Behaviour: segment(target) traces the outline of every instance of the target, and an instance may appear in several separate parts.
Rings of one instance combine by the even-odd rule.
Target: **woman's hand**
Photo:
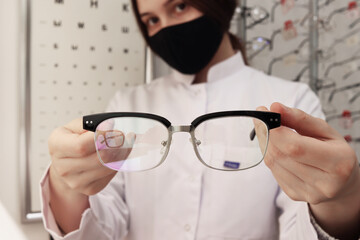
[[[339,133],[321,119],[313,117],[300,110],[286,107],[278,103],[273,103],[270,110],[281,114],[282,124],[280,128],[271,130],[269,144],[265,158],[265,164],[269,167],[280,186],[287,195],[294,200],[308,202],[311,210],[318,223],[330,234],[336,237],[358,237],[360,233],[360,168],[354,151]],[[264,107],[260,107],[256,110],[269,111]],[[262,131],[257,129],[257,133]]]
[[[74,120],[66,125],[55,129],[51,135],[48,142],[50,155],[51,155],[52,161],[50,168],[50,179],[55,181],[62,182],[65,188],[86,195],[94,195],[103,189],[114,176],[116,172],[105,167],[99,162],[94,143],[94,133],[82,129],[82,119],[80,118]]]
[[[54,130],[48,140],[49,150],[52,161],[49,171],[50,197],[50,205],[56,220],[64,233],[71,232],[79,227],[81,216],[84,210],[89,207],[88,196],[95,194],[102,190],[109,182],[115,176],[116,172],[105,167],[99,162],[94,143],[94,133],[83,130],[82,123],[82,119],[79,118],[65,125]]]

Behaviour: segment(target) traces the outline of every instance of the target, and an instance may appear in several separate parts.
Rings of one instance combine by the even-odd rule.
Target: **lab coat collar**
[[[209,69],[208,74],[208,82],[212,82],[223,79],[227,77],[232,75],[240,70],[245,64],[241,52],[237,52],[236,54],[225,60],[221,62],[216,64]],[[179,72],[173,69],[173,73],[176,80],[183,82],[187,84],[191,85],[195,77],[195,74],[184,74]]]

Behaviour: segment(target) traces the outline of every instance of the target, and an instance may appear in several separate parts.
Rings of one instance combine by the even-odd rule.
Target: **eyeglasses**
[[[355,66],[355,69],[352,69],[345,74],[343,75],[342,79],[345,80],[346,80],[352,76],[354,76],[355,73],[360,72],[360,64],[359,66]]]
[[[319,9],[321,9],[328,6],[336,0],[320,0],[318,4]]]
[[[328,116],[326,119],[328,123],[329,123],[334,120],[338,120],[339,126],[343,128],[344,129],[350,129],[353,125],[354,122],[359,120],[359,116],[356,116],[360,114],[360,111],[355,111],[345,110],[341,113],[343,114],[337,114],[332,116]]]
[[[278,1],[276,0],[271,8],[271,22],[273,23],[275,20],[275,16],[276,16],[275,12],[278,7],[281,6],[282,6],[282,10],[283,14],[285,14],[294,8],[302,8],[306,9],[308,8],[308,4],[302,3],[298,3],[302,1],[300,1],[296,0],[296,4],[294,0],[282,0]]]
[[[268,12],[265,8],[259,6],[255,6],[253,7],[244,7],[240,8],[240,10],[242,13],[244,17],[246,17],[249,23],[246,27],[248,29],[250,29],[254,27],[259,24],[264,24],[266,23],[270,16]]]
[[[307,38],[303,40],[302,40],[295,50],[292,50],[280,56],[274,58],[269,62],[268,69],[268,74],[271,75],[275,64],[280,61],[288,61],[290,58],[292,62],[293,61],[305,63],[309,60],[310,55],[309,54],[309,39]]]
[[[360,98],[360,92],[356,92],[358,93],[354,94],[354,96],[349,99],[349,103],[352,104],[359,98]]]
[[[283,36],[283,40],[288,41],[296,38],[299,36],[306,36],[309,34],[305,33],[306,34],[303,33],[299,34],[297,29],[297,25],[300,25],[302,19],[296,19],[294,20],[290,20],[286,21],[283,23],[283,27],[276,29],[272,32],[270,39],[271,44],[270,45],[270,50],[273,50],[275,44],[275,40],[276,36],[280,34]]]
[[[336,86],[336,82],[335,80],[331,78],[327,78],[321,79],[317,78],[315,82],[315,88],[317,92],[325,89],[334,89]]]
[[[263,37],[255,37],[246,43],[246,48],[248,56],[247,55],[248,60],[252,60],[254,58],[262,52],[271,45],[271,40],[267,38]]]
[[[360,23],[360,18],[357,19],[350,24],[349,27],[351,29],[355,27],[356,25]]]
[[[190,125],[182,126],[172,126],[171,122],[161,116],[144,113],[132,113],[120,112],[89,115],[83,117],[83,129],[95,132],[94,139],[98,158],[103,165],[114,170],[127,172],[142,171],[152,169],[163,163],[169,152],[173,134],[179,132],[186,132],[191,134],[190,141],[199,160],[206,166],[213,169],[228,171],[244,170],[258,165],[264,159],[268,143],[270,130],[281,126],[281,117],[278,113],[255,111],[228,111],[207,114],[196,118]]]
[[[337,67],[339,67],[356,61],[360,60],[360,57],[359,52],[357,52],[351,57],[341,61],[335,62],[329,65],[326,69],[324,75],[326,77],[330,76],[330,74],[331,70]]]
[[[310,70],[310,66],[309,65],[305,65],[307,66],[303,67],[293,80],[295,82],[300,82],[303,77],[304,76],[306,72]],[[309,78],[308,76],[307,79]]]
[[[317,17],[316,26],[319,31],[320,31],[319,34],[323,33],[324,32],[332,32],[337,26],[335,21],[331,18],[323,18]],[[308,31],[310,27],[311,21],[311,20],[314,16],[310,13],[309,13],[301,20],[300,25],[302,28]]]
[[[329,102],[331,103],[335,95],[336,94],[346,91],[350,90],[354,90],[356,88],[360,87],[360,83],[357,83],[353,84],[345,86],[332,90],[329,96],[328,101]]]
[[[322,103],[322,109],[325,115],[328,116],[329,114],[333,114],[335,113],[337,109],[336,108],[330,100],[329,102],[329,97],[332,93],[337,87],[338,83],[335,79],[327,77],[328,78],[317,78],[315,82],[315,89]]]
[[[347,41],[353,37],[358,35],[360,31],[360,28],[357,28],[353,30],[338,38],[334,40],[330,46],[325,49],[319,50],[319,56],[324,59],[327,60],[331,60],[336,54],[336,53],[335,49],[337,45],[342,44]]]

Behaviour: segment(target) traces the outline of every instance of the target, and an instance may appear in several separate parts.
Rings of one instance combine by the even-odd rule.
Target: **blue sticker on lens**
[[[234,169],[239,169],[240,165],[240,163],[238,162],[225,161],[224,163],[224,167]]]

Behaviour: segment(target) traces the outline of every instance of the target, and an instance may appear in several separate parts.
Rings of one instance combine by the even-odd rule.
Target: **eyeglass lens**
[[[204,122],[197,126],[194,132],[197,153],[203,162],[210,167],[221,170],[237,170],[246,169],[255,166],[261,162],[265,154],[268,140],[268,129],[265,123],[258,119],[250,117],[225,117],[223,118],[212,119]],[[256,134],[254,139],[250,139],[250,134],[253,130],[255,126]]]
[[[118,118],[112,118],[102,122],[97,128],[95,132],[95,144],[99,159],[108,168],[118,171],[141,171],[153,168],[160,164],[163,157],[166,152],[167,144],[168,144],[169,132],[167,128],[159,122],[151,119],[130,117],[120,117]]]

